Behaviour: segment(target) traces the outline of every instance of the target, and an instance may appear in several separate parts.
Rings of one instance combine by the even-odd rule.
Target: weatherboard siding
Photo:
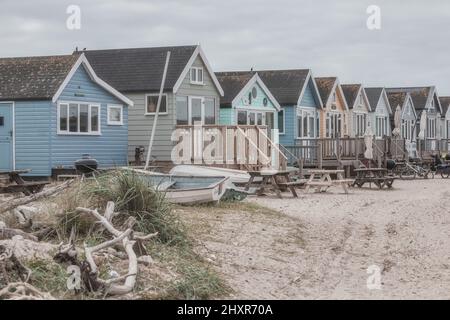
[[[131,93],[126,96],[134,102],[134,106],[129,109],[128,138],[128,154],[130,161],[134,161],[135,155],[135,148],[142,146],[145,148],[145,152],[147,152],[148,147],[154,120],[154,115],[146,115],[146,104],[145,97],[147,93]],[[167,114],[159,114],[154,139],[152,153],[156,160],[161,161],[170,161],[170,155],[173,145],[171,138],[176,123],[174,101],[174,95],[171,93],[167,93]]]
[[[319,108],[320,104],[318,100],[312,80],[310,80],[305,90],[299,105],[303,107],[314,107]]]
[[[28,176],[51,176],[51,161],[50,157],[51,151],[51,139],[50,124],[52,105],[51,101],[15,101],[15,153],[16,169],[32,169]]]
[[[219,124],[222,125],[231,125],[235,124],[236,121],[234,116],[233,116],[235,113],[235,109],[231,108],[220,108]]]
[[[214,83],[214,82],[205,65],[199,54],[193,63],[193,67],[203,67],[204,85],[190,84],[190,72],[187,73],[180,86],[177,92],[176,91],[176,96],[184,97],[189,96],[196,96],[215,99],[215,106],[216,124],[219,120],[220,106],[220,94]]]
[[[101,135],[65,135],[57,133],[57,103],[53,104],[51,110],[51,164],[52,168],[73,168],[74,161],[81,158],[82,154],[89,154],[99,162],[99,166],[103,168],[107,167],[122,166],[127,164],[128,126],[128,109],[125,105],[123,108],[123,125],[114,125],[112,126],[107,124],[107,108],[108,104],[123,105],[120,101],[94,82],[92,82],[83,66],[80,66],[60,96],[58,102],[65,101],[96,103],[100,104],[101,131]]]
[[[282,107],[285,113],[285,133],[279,135],[280,143],[281,144],[286,146],[290,146],[295,145],[296,137],[297,137],[296,130],[296,107],[294,106],[285,106],[283,107]]]

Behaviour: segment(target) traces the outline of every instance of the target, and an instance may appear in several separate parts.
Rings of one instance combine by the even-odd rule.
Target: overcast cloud
[[[339,76],[342,83],[358,82],[370,86],[437,85],[439,95],[450,95],[450,65],[449,61],[450,45],[450,2],[443,0],[414,1],[388,0],[348,0],[344,1],[328,0],[285,0],[273,1],[251,0],[82,0],[34,1],[0,0],[0,57],[17,56],[63,54],[70,53],[75,47],[93,49],[193,44],[201,43],[215,71],[233,70],[295,68],[311,68],[315,76]],[[66,27],[66,7],[72,4],[80,5],[82,11],[81,30],[70,31]],[[381,6],[382,30],[371,31],[366,28],[366,8],[372,4]]]

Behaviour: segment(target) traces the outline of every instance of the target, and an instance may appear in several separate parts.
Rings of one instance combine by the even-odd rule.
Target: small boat
[[[228,177],[232,183],[239,184],[244,184],[248,182],[251,176],[245,171],[225,168],[215,167],[211,167],[191,165],[177,165],[171,169],[170,174],[174,175],[183,176],[193,176],[191,175],[200,176],[221,176]]]
[[[182,204],[193,204],[217,202],[221,199],[226,192],[230,184],[229,178],[222,176],[186,176],[156,173],[144,170],[127,168],[140,176],[144,181],[157,190],[165,193],[168,200],[173,203]]]

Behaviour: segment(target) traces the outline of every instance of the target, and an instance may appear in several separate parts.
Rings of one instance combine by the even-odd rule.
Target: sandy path
[[[217,267],[236,291],[231,298],[282,299],[321,299],[410,298],[450,299],[450,181],[437,178],[433,180],[395,181],[395,190],[385,191],[353,189],[350,195],[341,194],[341,189],[332,189],[326,194],[301,194],[299,200],[287,197],[281,200],[271,197],[251,198],[247,200],[278,210],[281,214],[265,214],[234,212],[223,214],[201,214],[211,227],[207,233],[199,237],[205,250],[215,258]],[[367,289],[367,267],[377,265],[381,271],[381,290],[371,290]]]

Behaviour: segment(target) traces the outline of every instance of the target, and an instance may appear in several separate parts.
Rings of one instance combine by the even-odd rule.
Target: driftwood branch
[[[10,239],[14,237],[15,236],[20,236],[24,239],[25,239],[37,242],[39,238],[31,234],[25,232],[19,229],[8,228],[0,224],[0,240]]]
[[[51,188],[50,188],[39,193],[24,197],[16,199],[11,200],[6,203],[2,203],[2,205],[0,208],[0,213],[6,212],[11,210],[19,206],[27,204],[37,200],[51,196],[67,188],[71,185],[74,180],[69,180],[59,185]]]
[[[115,206],[113,202],[108,202],[104,215],[102,215],[96,210],[84,208],[76,208],[77,212],[91,215],[100,223],[105,230],[112,234],[113,238],[93,247],[89,247],[85,244],[84,248],[86,260],[87,269],[89,273],[86,277],[91,279],[95,283],[95,288],[103,290],[105,294],[112,295],[121,295],[129,293],[135,288],[138,271],[138,258],[134,248],[136,242],[145,241],[155,237],[157,233],[147,235],[143,234],[135,235],[132,228],[135,224],[136,220],[132,217],[126,221],[125,225],[126,231],[121,231],[112,225],[112,219],[118,214],[114,212]],[[105,280],[98,278],[98,269],[93,254],[98,251],[110,248],[120,243],[123,248],[128,259],[128,274],[111,279]],[[117,283],[123,281],[123,285]]]
[[[10,283],[4,288],[0,292],[0,300],[4,299],[5,300],[55,300],[50,294],[42,292],[33,286],[27,283],[23,282],[16,282],[14,283]]]

